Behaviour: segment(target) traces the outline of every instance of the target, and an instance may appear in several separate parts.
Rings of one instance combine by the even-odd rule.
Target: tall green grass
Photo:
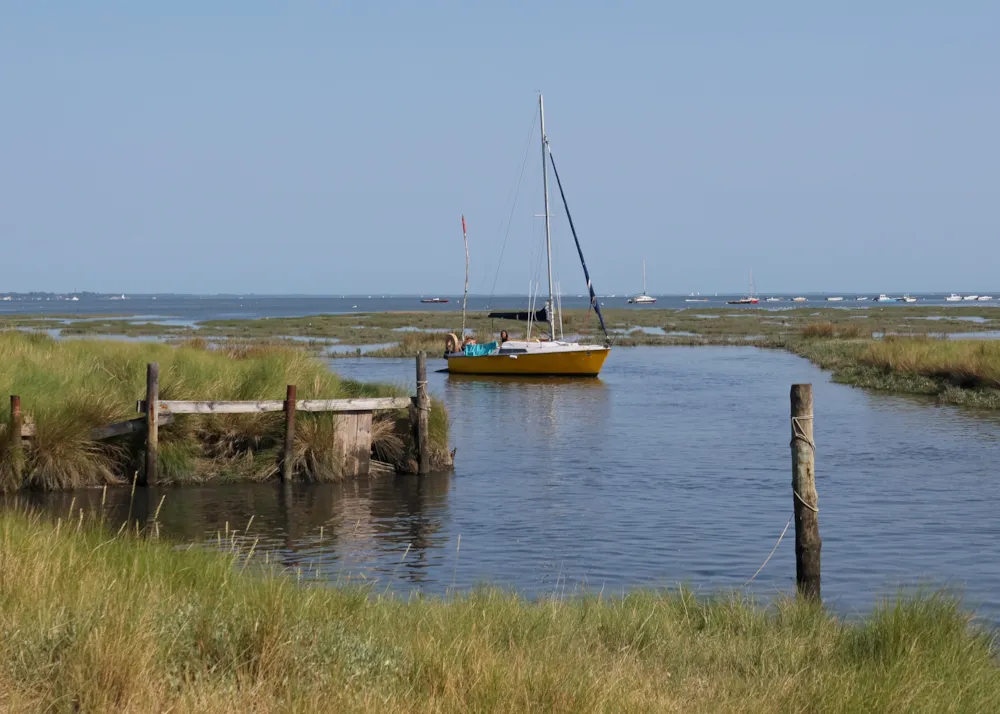
[[[197,341],[178,347],[157,344],[102,341],[56,341],[39,334],[3,331],[0,335],[0,395],[20,394],[25,418],[36,426],[36,436],[27,442],[25,483],[14,482],[9,445],[9,412],[0,411],[0,488],[64,489],[126,482],[141,465],[141,439],[95,442],[88,437],[92,428],[135,417],[135,402],[144,396],[146,363],[160,363],[160,397],[166,400],[245,400],[284,399],[286,384],[296,384],[300,399],[400,395],[400,389],[339,378],[320,361],[295,348],[257,343],[234,343],[212,350]],[[283,439],[282,414],[229,414],[178,417],[161,431],[160,473],[169,482],[212,478],[265,479],[277,476],[278,451]],[[303,478],[332,481],[340,476],[331,436],[334,425],[329,415],[300,415],[296,446],[297,470]],[[431,416],[438,428],[431,433],[437,462],[447,462],[447,417],[442,404],[434,402]]]
[[[887,338],[870,344],[859,359],[865,364],[890,371],[915,374],[944,381],[958,387],[976,389],[1000,389],[1000,342],[992,340],[945,340],[906,338]]]
[[[1000,712],[1000,670],[993,633],[975,629],[953,600],[932,596],[882,604],[864,619],[844,621],[814,606],[781,600],[767,610],[738,595],[703,598],[686,591],[644,592],[613,598],[593,596],[533,602],[489,588],[446,599],[415,597],[406,600],[355,587],[308,586],[295,582],[309,573],[267,574],[246,565],[246,555],[185,550],[80,524],[76,513],[56,525],[22,513],[0,512],[0,710],[7,712],[195,712],[534,712],[965,712]]]

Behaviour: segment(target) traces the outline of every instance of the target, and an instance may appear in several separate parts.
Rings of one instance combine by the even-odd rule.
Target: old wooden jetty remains
[[[343,460],[344,476],[364,476],[375,470],[383,470],[385,465],[374,463],[371,457],[373,413],[382,410],[409,410],[410,434],[418,474],[430,472],[429,413],[431,403],[426,382],[426,355],[421,351],[416,360],[417,389],[415,397],[395,397],[298,400],[296,385],[287,385],[285,400],[231,401],[207,401],[163,400],[159,399],[159,364],[147,364],[146,398],[135,403],[140,417],[92,429],[89,438],[98,441],[140,433],[145,435],[145,470],[140,475],[140,486],[156,483],[157,473],[159,427],[170,423],[176,415],[194,415],[283,412],[285,416],[285,433],[280,472],[283,480],[290,481],[293,477],[296,414],[300,412],[323,412],[336,414],[337,423],[334,432],[334,447]],[[15,473],[20,480],[24,461],[23,440],[35,436],[35,425],[23,422],[20,396],[10,395],[12,434],[11,446]]]

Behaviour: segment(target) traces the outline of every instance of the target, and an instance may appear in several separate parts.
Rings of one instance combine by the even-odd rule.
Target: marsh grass
[[[287,384],[296,384],[301,399],[394,396],[403,395],[402,389],[341,379],[322,362],[297,349],[258,342],[238,341],[212,350],[195,342],[178,348],[160,344],[99,341],[57,341],[38,334],[0,332],[0,394],[20,394],[25,418],[34,422],[37,435],[26,442],[24,483],[14,483],[7,410],[0,411],[0,485],[6,490],[23,486],[40,489],[60,489],[123,483],[142,463],[140,438],[97,443],[88,437],[92,428],[136,417],[134,403],[144,396],[146,363],[160,363],[161,399],[234,400],[283,399]],[[159,464],[165,483],[211,479],[263,480],[277,476],[277,452],[283,441],[283,415],[274,413],[179,416],[161,430]],[[340,476],[339,460],[332,455],[332,419],[327,415],[300,414],[296,432],[303,476],[312,480],[337,480]],[[432,443],[437,464],[447,463],[447,415],[441,402],[432,403]]]
[[[850,339],[871,338],[871,330],[865,330],[859,325],[853,323],[839,324],[835,324],[831,322],[818,322],[805,325],[802,329],[801,333],[803,338],[810,339]]]
[[[123,532],[117,536],[72,516],[56,524],[8,509],[0,515],[0,710],[17,713],[38,711],[223,712],[471,712],[751,712],[990,712],[1000,710],[1000,676],[994,633],[976,628],[954,599],[934,594],[884,603],[863,619],[842,620],[817,607],[780,599],[767,609],[738,594],[703,597],[685,589],[637,593],[611,598],[591,594],[533,601],[487,587],[445,598],[391,596],[372,588],[303,586],[304,572],[279,574],[248,564],[250,554],[235,547],[223,553],[178,548]]]
[[[882,340],[870,343],[860,357],[862,363],[886,371],[914,374],[940,381],[964,389],[1000,389],[1000,342],[988,340],[943,340],[888,337]]]

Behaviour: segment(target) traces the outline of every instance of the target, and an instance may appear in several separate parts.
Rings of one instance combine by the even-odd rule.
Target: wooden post
[[[146,407],[146,448],[144,477],[142,485],[151,485],[155,483],[157,475],[158,441],[158,421],[159,401],[158,397],[159,379],[159,368],[158,363],[148,363],[147,368]]]
[[[416,372],[417,414],[418,473],[422,475],[430,472],[429,423],[430,401],[427,388],[426,353],[420,350],[416,358]]]
[[[818,520],[818,495],[816,490],[814,465],[815,451],[813,415],[813,397],[811,384],[797,384],[791,386],[791,421],[792,481],[795,530],[796,578],[798,594],[817,603],[821,601],[821,543]]]
[[[295,424],[296,402],[296,385],[287,385],[285,405],[284,409],[286,417],[284,451],[282,463],[282,480],[290,483],[293,477],[294,457],[294,444]]]
[[[20,397],[16,395],[10,395],[10,404],[11,416],[10,421],[11,437],[10,441],[12,468],[14,476],[19,486],[23,479],[23,453],[22,430],[23,423],[21,410]]]

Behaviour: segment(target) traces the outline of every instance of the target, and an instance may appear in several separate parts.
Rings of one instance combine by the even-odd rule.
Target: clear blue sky
[[[598,291],[637,291],[645,257],[650,292],[743,291],[751,267],[760,291],[1000,290],[1000,4],[993,2],[797,2],[307,2],[91,2],[6,3],[0,20],[0,291],[85,289],[117,292],[460,293],[464,267],[459,215],[469,220],[473,292],[490,291],[538,90],[545,92],[547,127]],[[524,292],[537,264],[541,206],[538,139],[534,135],[497,292]],[[584,291],[562,216],[555,223],[559,277],[566,293]]]

